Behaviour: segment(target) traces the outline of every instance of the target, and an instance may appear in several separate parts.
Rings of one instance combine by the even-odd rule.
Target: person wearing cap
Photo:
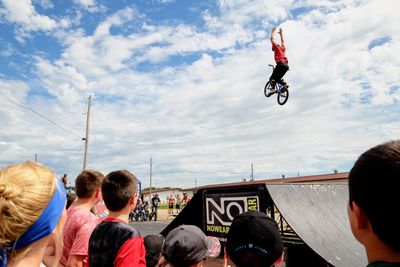
[[[400,231],[398,226],[400,225],[400,219],[396,211],[399,211],[400,179],[400,140],[396,140],[376,146],[363,153],[357,160],[350,171],[348,184],[349,188],[349,202],[347,208],[351,229],[356,240],[364,246],[367,255],[368,267],[391,267],[400,266]]]
[[[144,237],[144,244],[146,251],[146,267],[158,267],[163,266],[163,259],[161,253],[165,238],[161,235],[148,235]]]
[[[203,266],[204,260],[208,257],[217,257],[220,253],[221,245],[218,239],[214,237],[205,236],[201,229],[193,225],[182,225],[170,231],[166,237],[163,247],[163,256],[168,264],[173,267],[196,267]]]
[[[227,237],[225,252],[225,266],[228,259],[237,267],[246,267],[250,266],[255,267],[268,267],[278,265],[283,259],[283,253],[284,249],[283,244],[277,223],[264,213],[257,211],[249,211],[235,216],[230,227]]]

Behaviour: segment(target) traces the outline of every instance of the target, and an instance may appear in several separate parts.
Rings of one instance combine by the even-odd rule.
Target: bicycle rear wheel
[[[267,98],[268,97],[268,93],[273,89],[270,83],[270,81],[268,81],[265,85],[264,90],[264,94]]]
[[[281,88],[280,92],[278,92],[277,96],[277,100],[278,104],[283,105],[287,102],[289,96],[289,92],[288,89],[287,89],[283,87],[284,88]]]

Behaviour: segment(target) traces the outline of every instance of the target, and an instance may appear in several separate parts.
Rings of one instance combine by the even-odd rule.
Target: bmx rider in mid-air
[[[276,27],[274,27],[271,32],[270,39],[272,45],[272,49],[274,52],[274,57],[276,64],[276,66],[269,80],[273,88],[275,88],[275,83],[277,82],[281,84],[286,88],[290,87],[282,80],[282,79],[285,74],[289,69],[288,62],[288,60],[285,54],[286,50],[284,41],[282,28],[280,28],[278,32],[280,36],[281,45],[277,44],[274,40],[274,34],[276,30]],[[268,97],[275,93],[275,89],[273,89],[269,94],[268,92]]]

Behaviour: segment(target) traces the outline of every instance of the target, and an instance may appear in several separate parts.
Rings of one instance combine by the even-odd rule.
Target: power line
[[[62,129],[70,134],[82,139],[82,137],[78,135],[74,134],[74,133],[67,129],[55,122],[38,112],[32,108],[28,107],[25,106],[8,97],[8,96],[1,92],[0,91],[0,96],[4,99],[8,100],[10,102],[22,108],[29,110],[33,112],[44,119],[48,121],[54,125]]]
[[[69,165],[72,161],[73,160],[75,159],[79,152],[81,152],[84,146],[84,143],[82,143],[80,147],[70,159],[65,165],[64,165],[62,170],[66,170]]]

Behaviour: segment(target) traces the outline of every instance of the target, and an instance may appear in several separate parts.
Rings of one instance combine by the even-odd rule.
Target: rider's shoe
[[[265,96],[269,97],[275,93],[276,93],[276,90],[275,89],[271,89],[270,92]]]

